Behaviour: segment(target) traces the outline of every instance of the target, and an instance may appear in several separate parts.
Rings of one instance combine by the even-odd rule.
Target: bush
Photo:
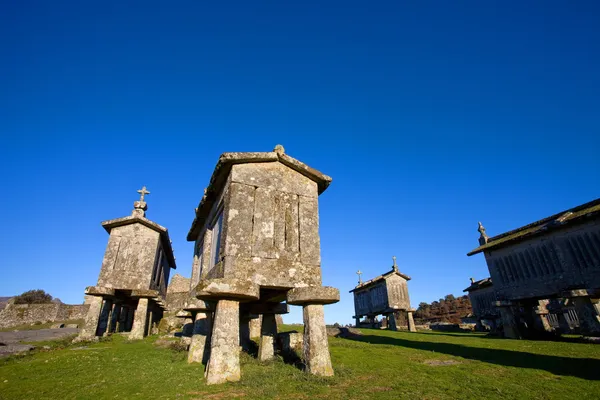
[[[14,298],[14,304],[40,304],[51,303],[53,298],[50,294],[47,294],[44,290],[39,289],[35,290],[30,290],[23,293],[19,295]]]

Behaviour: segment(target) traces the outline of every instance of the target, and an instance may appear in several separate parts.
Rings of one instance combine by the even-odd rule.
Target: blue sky
[[[40,287],[66,302],[81,303],[84,287],[96,282],[108,236],[99,222],[129,214],[142,184],[150,188],[148,217],[169,229],[176,253],[179,273],[189,277],[193,244],[184,241],[197,205],[220,153],[231,151],[269,151],[280,142],[288,154],[333,177],[333,183],[320,199],[323,283],[340,288],[342,301],[326,308],[326,322],[351,322],[353,303],[348,291],[355,285],[359,267],[367,280],[389,269],[395,254],[401,270],[413,278],[408,284],[413,305],[462,292],[471,277],[482,278],[488,275],[483,256],[465,257],[477,244],[477,221],[481,220],[491,236],[599,197],[600,163],[600,2],[477,2],[297,2],[138,2],[22,1],[0,4],[0,144],[2,248],[0,295],[11,295]],[[302,312],[295,306],[285,321],[300,322]]]

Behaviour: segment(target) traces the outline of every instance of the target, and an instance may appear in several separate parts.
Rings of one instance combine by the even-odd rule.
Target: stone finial
[[[470,280],[471,284],[474,284],[475,282],[474,278],[471,277]]]
[[[478,231],[480,234],[479,242],[481,246],[485,244],[488,243],[489,238],[486,233],[486,231],[484,227],[481,222],[478,222]]]
[[[145,201],[144,200],[145,195],[150,194],[150,193],[144,185],[143,188],[136,191],[141,194],[140,195],[140,200],[134,202],[134,209],[132,213],[133,216],[145,217],[145,212],[147,209],[147,205]]]
[[[277,153],[278,154],[285,154],[285,150],[283,146],[279,144],[277,144],[274,149],[273,151]]]
[[[393,261],[393,269],[394,271],[398,271],[397,261],[395,260],[397,260],[396,256],[394,256],[392,257]]]
[[[362,284],[363,283],[361,277],[362,273],[363,274],[359,269],[356,273],[358,276],[358,284]]]

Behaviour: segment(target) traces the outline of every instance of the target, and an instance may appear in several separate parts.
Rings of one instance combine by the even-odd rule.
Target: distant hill
[[[0,311],[4,309],[8,303],[8,301],[14,296],[9,296],[11,297],[0,297]]]
[[[420,303],[418,308],[414,315],[415,319],[417,323],[436,322],[461,323],[461,319],[472,313],[472,307],[469,299],[467,295],[457,298],[452,295],[446,295],[444,299],[440,299],[429,304],[424,302]]]

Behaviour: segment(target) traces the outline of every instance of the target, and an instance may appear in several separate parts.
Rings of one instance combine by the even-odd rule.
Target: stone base
[[[240,365],[239,326],[239,302],[231,300],[220,300],[217,304],[214,319],[211,343],[211,348],[210,357],[206,371],[207,385],[224,383],[228,381],[237,381],[241,379]]]
[[[310,304],[303,307],[304,330],[303,356],[306,367],[306,371],[312,374],[320,376],[333,376],[334,372],[332,367],[331,362],[328,344],[328,340],[324,318],[323,305],[319,304]]]

